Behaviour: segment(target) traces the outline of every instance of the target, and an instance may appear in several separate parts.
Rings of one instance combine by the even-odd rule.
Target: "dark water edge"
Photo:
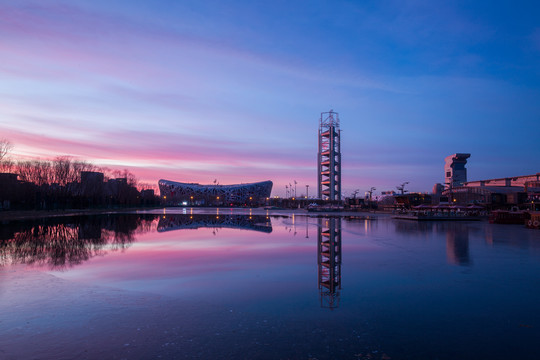
[[[53,210],[4,210],[0,211],[0,221],[6,223],[8,222],[24,220],[29,221],[46,218],[47,218],[94,215],[118,214],[145,212],[163,208],[159,207],[134,207],[132,208],[101,208],[79,209]]]
[[[301,216],[284,213],[268,222],[264,213],[229,214],[211,212],[190,219],[190,213],[150,213],[143,216],[131,215],[72,218],[59,221],[17,222],[9,226],[19,242],[16,247],[6,247],[3,239],[4,258],[15,253],[17,261],[0,267],[0,359],[147,359],[472,359],[536,359],[540,351],[540,315],[537,309],[540,298],[540,234],[520,227],[497,226],[485,223],[448,224],[400,222],[387,218],[344,218],[340,220],[343,239],[342,280],[337,307],[322,308],[321,293],[317,283],[317,242],[327,218]],[[67,239],[58,236],[59,228],[71,237]],[[52,242],[43,240],[52,233]]]

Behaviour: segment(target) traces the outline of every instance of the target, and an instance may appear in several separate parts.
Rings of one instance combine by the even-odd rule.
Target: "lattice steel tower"
[[[325,200],[341,200],[341,162],[340,141],[339,114],[330,109],[330,111],[321,113],[319,132],[318,157],[318,198]]]

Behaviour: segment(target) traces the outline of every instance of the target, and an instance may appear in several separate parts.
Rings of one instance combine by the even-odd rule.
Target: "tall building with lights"
[[[341,200],[341,162],[340,139],[340,133],[339,114],[330,109],[330,111],[321,113],[319,130],[318,135],[318,198],[325,200]]]
[[[465,167],[467,160],[471,155],[467,153],[456,153],[445,158],[445,188],[447,189],[462,186],[467,180],[467,170]]]

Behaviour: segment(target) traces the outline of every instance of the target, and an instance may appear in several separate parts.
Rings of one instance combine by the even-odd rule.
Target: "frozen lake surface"
[[[0,359],[184,359],[537,359],[540,349],[540,232],[520,226],[489,224],[485,222],[417,222],[393,219],[383,215],[362,215],[325,218],[305,213],[221,209],[193,210],[188,208],[132,214],[55,218],[1,224],[0,241]]]

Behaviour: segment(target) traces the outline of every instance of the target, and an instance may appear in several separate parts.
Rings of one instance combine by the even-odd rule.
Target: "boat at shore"
[[[332,205],[328,204],[322,205],[315,204],[311,204],[307,206],[307,211],[310,212],[339,212],[344,210],[344,207],[340,205]]]
[[[540,229],[540,211],[535,211],[537,212],[530,212],[530,219],[527,220],[525,224],[525,225],[527,228],[536,229]]]
[[[423,204],[412,208],[413,209],[397,213],[392,216],[392,218],[397,219],[424,221],[478,221],[482,219],[484,215],[483,207],[475,205],[465,206],[440,204],[442,205],[429,205]]]
[[[509,211],[507,210],[495,210],[491,212],[489,219],[489,223],[500,224],[512,224],[521,225],[526,224],[530,218],[530,213],[525,210],[518,210],[517,208]]]
[[[262,208],[265,210],[286,210],[286,208],[275,206],[266,206]]]
[[[482,219],[480,216],[462,215],[448,215],[435,213],[431,214],[420,214],[412,212],[413,213],[409,213],[397,214],[392,217],[395,219],[416,220],[419,221],[478,221]]]

